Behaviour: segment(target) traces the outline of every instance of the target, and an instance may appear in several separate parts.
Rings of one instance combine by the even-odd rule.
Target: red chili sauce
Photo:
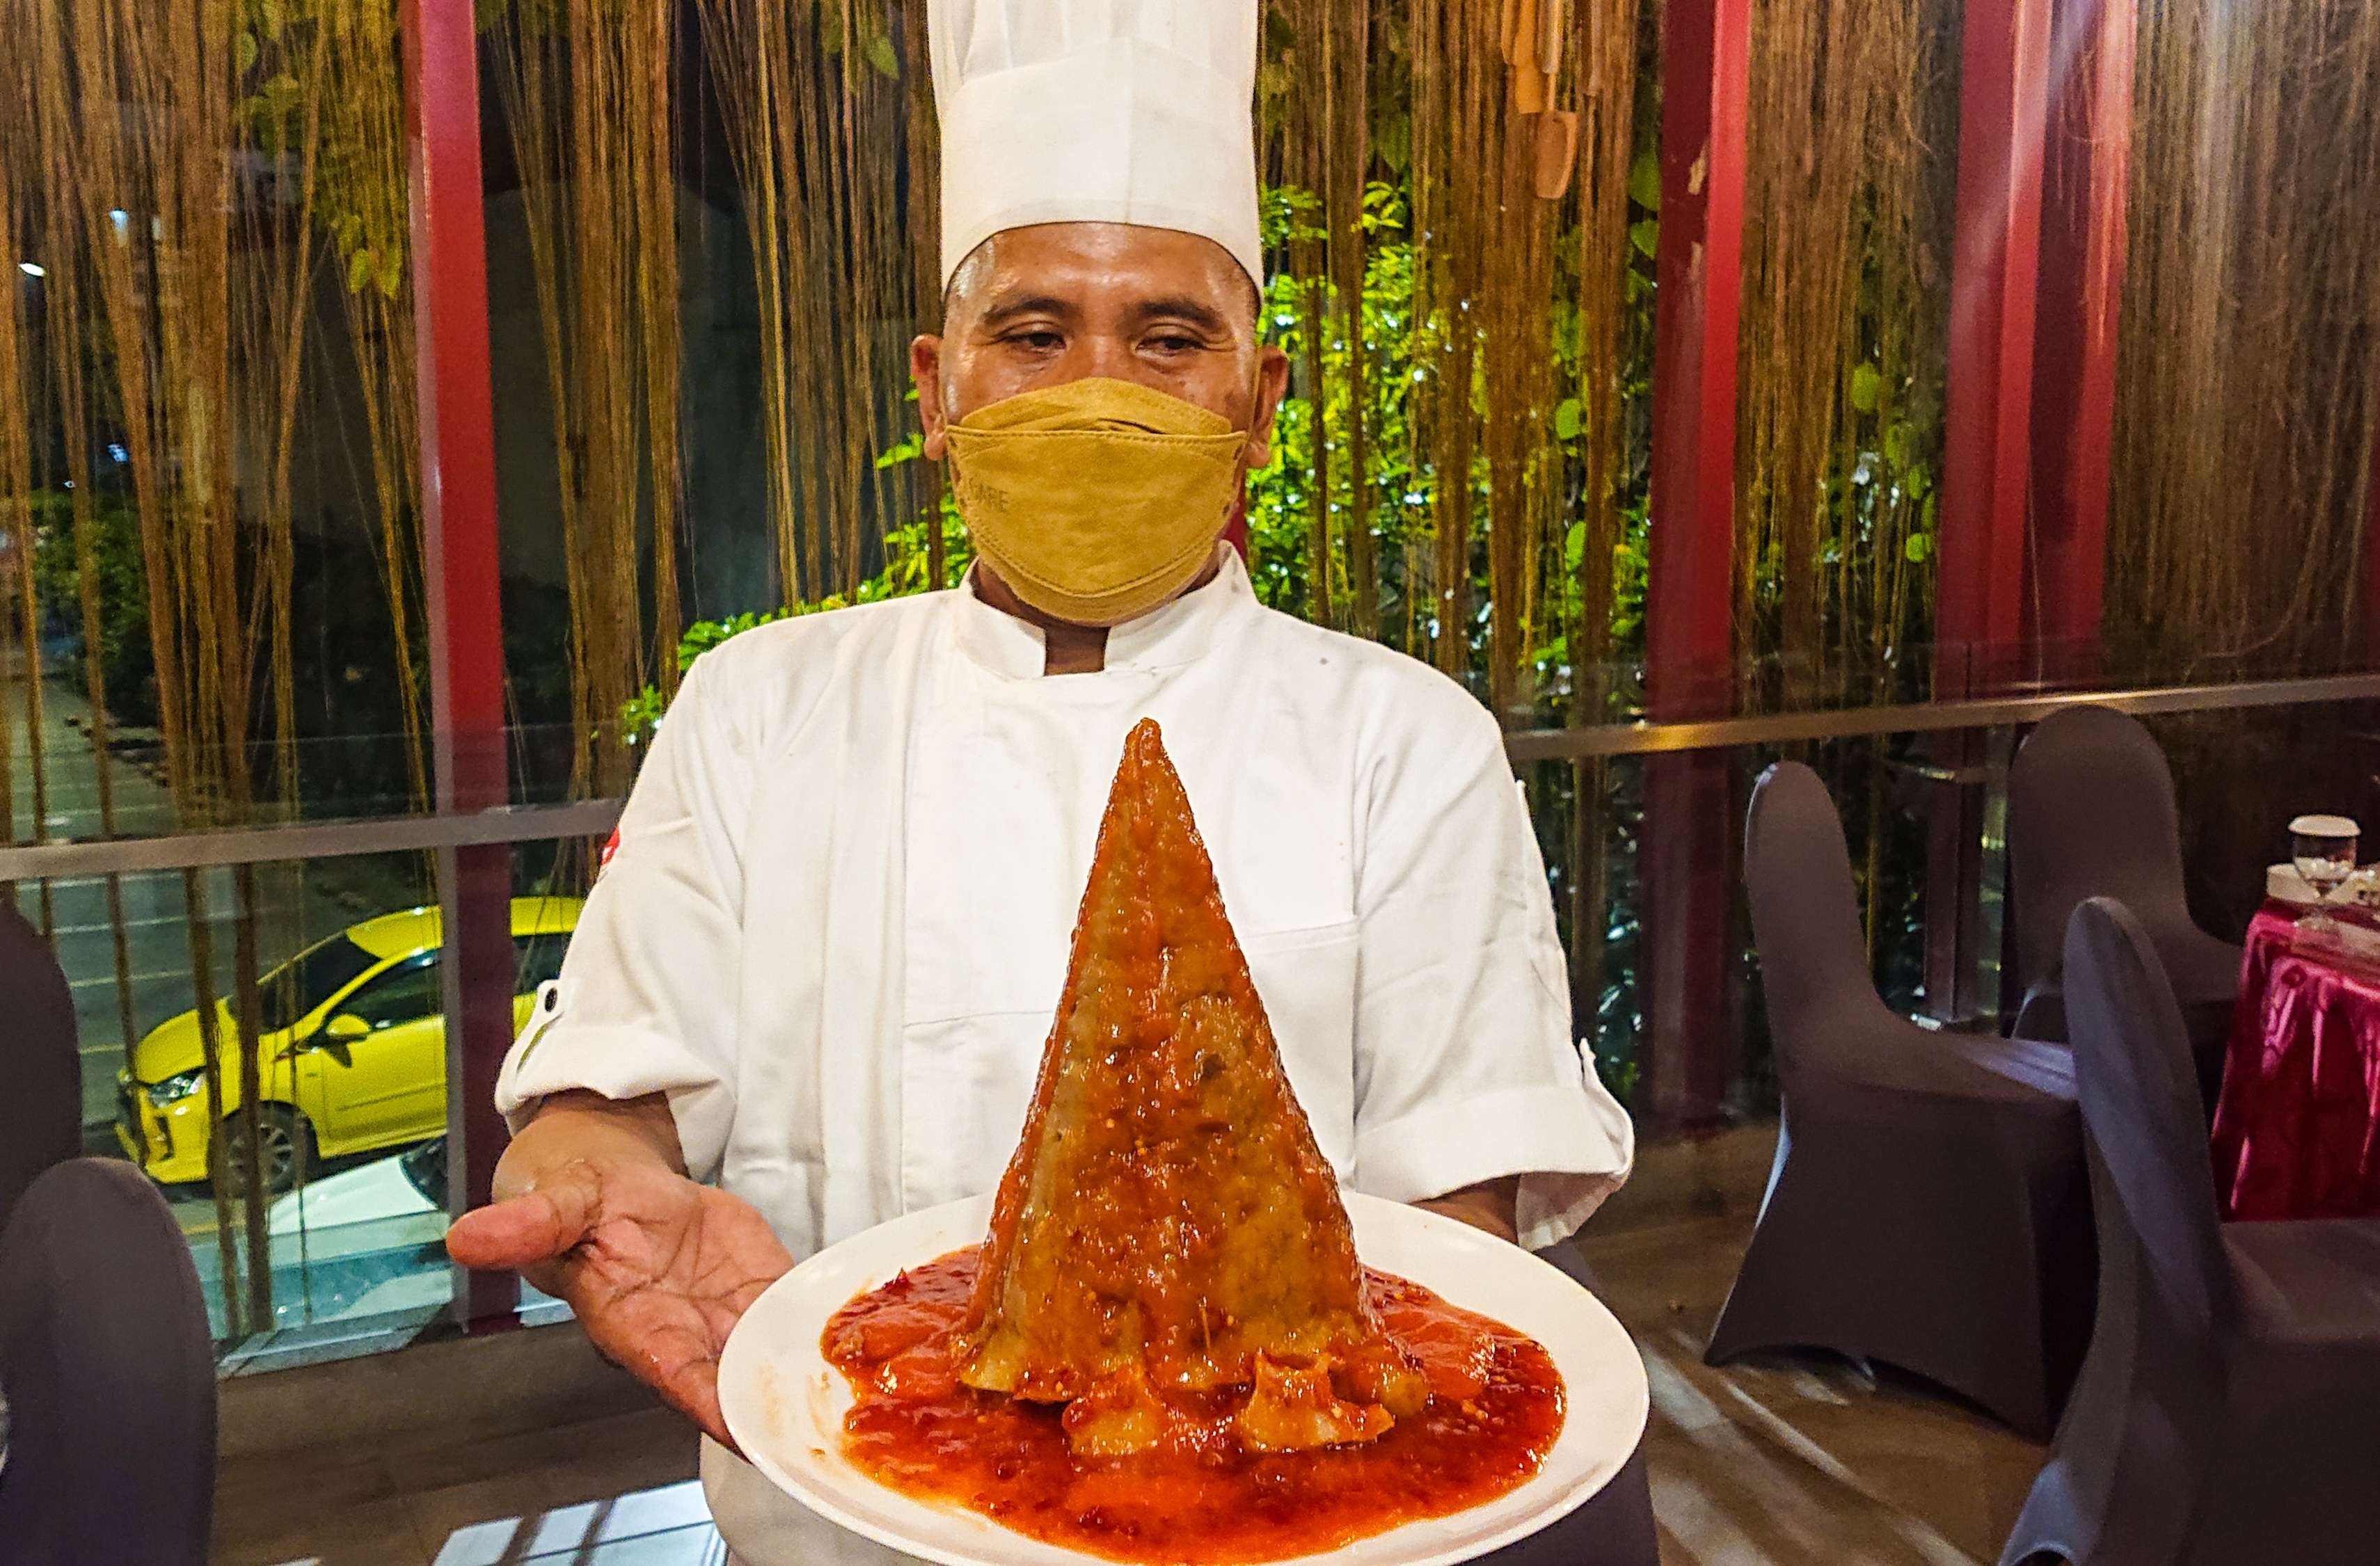
[[[953,1330],[965,1315],[981,1253],[974,1247],[952,1253],[847,1304],[827,1324],[821,1348],[852,1384],[858,1401],[845,1417],[845,1451],[859,1467],[894,1490],[965,1506],[1030,1537],[1121,1561],[1231,1566],[1321,1552],[1414,1520],[1459,1512],[1514,1488],[1534,1475],[1561,1429],[1565,1408],[1560,1375],[1540,1344],[1486,1317],[1456,1308],[1414,1282],[1366,1269],[1366,1287],[1381,1325],[1420,1361],[1434,1391],[1430,1405],[1368,1445],[1272,1455],[1241,1452],[1228,1436],[1230,1409],[1218,1405],[1208,1439],[1190,1439],[1127,1459],[1077,1459],[1061,1428],[1061,1408],[978,1392],[959,1383]]]

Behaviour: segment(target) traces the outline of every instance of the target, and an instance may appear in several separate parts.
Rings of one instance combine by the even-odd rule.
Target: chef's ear
[[[1278,411],[1289,381],[1290,364],[1286,355],[1277,347],[1268,346],[1260,350],[1258,370],[1245,455],[1248,469],[1253,472],[1268,466],[1271,459],[1271,441]]]
[[[913,339],[910,348],[910,366],[924,431],[922,453],[929,459],[940,463],[945,455],[946,411],[942,393],[942,340],[939,335],[922,334]]]

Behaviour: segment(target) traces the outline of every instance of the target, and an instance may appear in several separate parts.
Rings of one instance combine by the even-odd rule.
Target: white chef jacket
[[[516,1123],[541,1096],[577,1087],[617,1099],[666,1094],[690,1171],[754,1204],[797,1258],[899,1214],[993,1189],[1019,1135],[1060,990],[1099,820],[1128,729],[1154,717],[1183,781],[1294,1090],[1342,1184],[1398,1202],[1518,1174],[1520,1237],[1534,1249],[1565,1236],[1627,1175],[1633,1130],[1572,1040],[1567,980],[1541,859],[1495,722],[1459,686],[1411,658],[1262,608],[1234,551],[1222,545],[1209,583],[1110,633],[1102,672],[1046,677],[1041,632],[962,589],[789,620],[749,631],[711,651],[688,674],[642,769],[554,988],[505,1062],[497,1102]],[[704,1463],[723,1533],[751,1562],[897,1558],[837,1550],[753,1471],[714,1448]]]

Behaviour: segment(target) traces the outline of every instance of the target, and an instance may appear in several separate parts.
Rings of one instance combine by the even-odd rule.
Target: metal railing
[[[1877,706],[1679,722],[1645,722],[1515,731],[1506,734],[1507,754],[1516,762],[1577,759],[1916,733],[1986,729],[2036,722],[2063,709],[2096,705],[2142,715],[2380,699],[2380,673],[2315,678],[2046,694],[1894,706]]]
[[[1989,729],[2037,722],[2060,710],[2091,704],[2146,715],[2380,699],[2380,673],[2300,679],[2038,694],[1896,706],[1876,706],[1679,722],[1644,722],[1514,731],[1506,735],[1507,755],[1515,764],[1713,749],[1901,734]],[[600,799],[481,811],[282,825],[183,834],[0,845],[0,884],[18,881],[601,837],[613,830],[623,801]]]
[[[515,844],[603,836],[613,832],[624,805],[619,799],[601,799],[466,812],[283,825],[182,834],[15,844],[0,848],[0,882],[138,873],[392,853]]]

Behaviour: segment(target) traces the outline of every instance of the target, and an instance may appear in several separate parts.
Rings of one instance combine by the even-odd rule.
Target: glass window
[[[516,938],[516,994],[532,994],[542,984],[558,978],[569,938],[568,932],[556,931]]]
[[[322,941],[263,977],[260,984],[261,1021],[266,1031],[279,1030],[294,1025],[372,966],[377,959],[342,933]]]
[[[403,961],[366,984],[340,1008],[341,1014],[352,1014],[370,1024],[375,1030],[435,1015],[443,1010],[438,953],[428,953]]]
[[[398,1167],[409,1187],[434,1209],[443,1211],[448,1198],[446,1150],[446,1139],[441,1136],[422,1143],[397,1157]]]

